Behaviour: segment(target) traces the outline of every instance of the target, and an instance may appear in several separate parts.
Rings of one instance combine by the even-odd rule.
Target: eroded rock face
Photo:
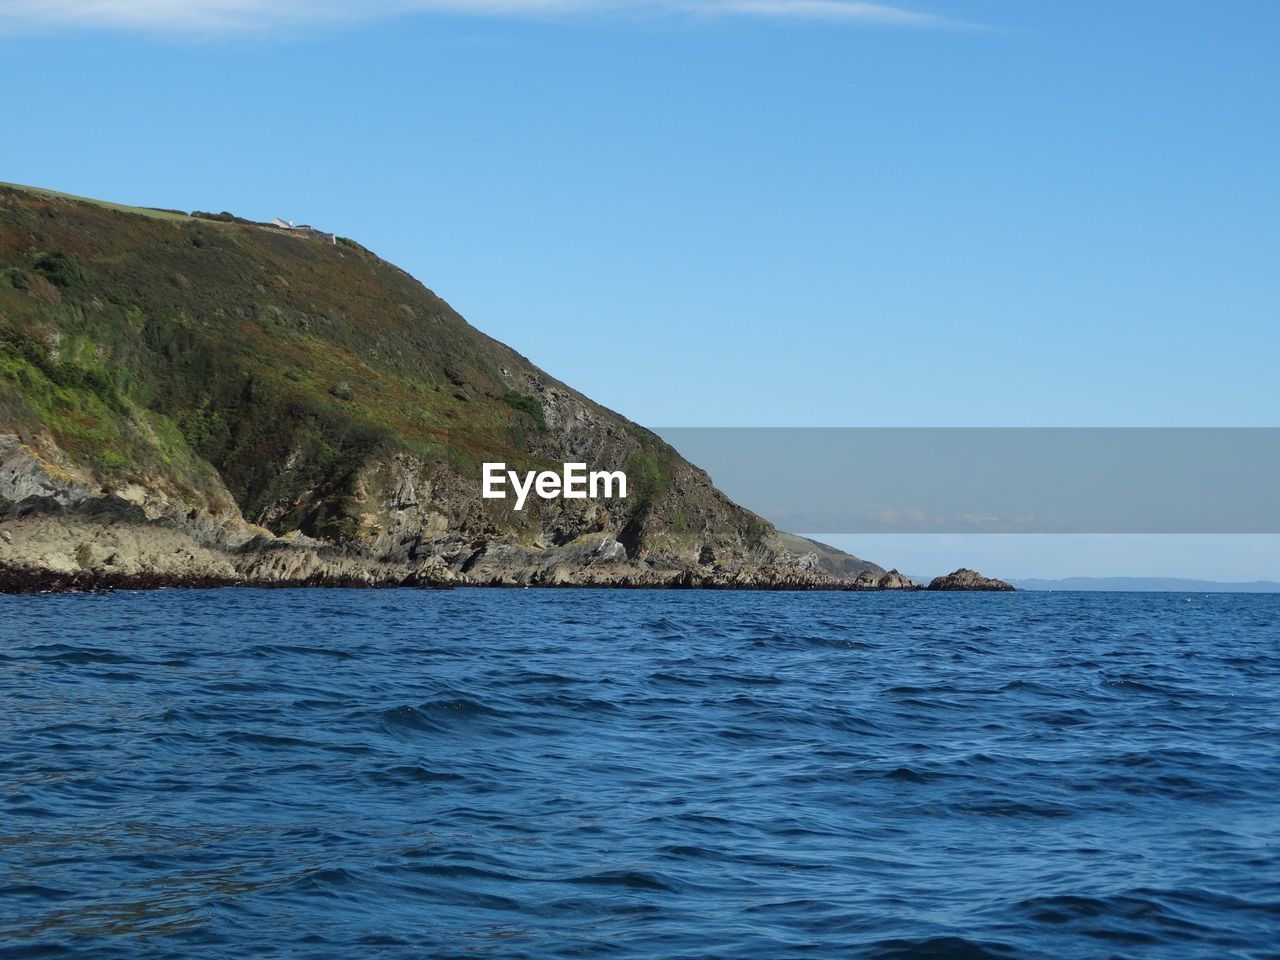
[[[76,502],[94,493],[92,481],[83,471],[78,470],[50,443],[50,449],[41,450],[34,444],[28,444],[16,435],[0,434],[0,499],[16,502],[32,497],[48,497],[64,504]]]
[[[1016,589],[1008,583],[997,579],[985,577],[973,570],[962,568],[950,574],[933,579],[927,589],[933,591],[967,591],[1012,592]]]

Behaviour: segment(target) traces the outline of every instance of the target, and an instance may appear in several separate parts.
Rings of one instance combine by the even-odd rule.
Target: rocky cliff
[[[472,327],[415,279],[351,241],[275,228],[234,218],[121,207],[32,189],[0,186],[0,586],[7,589],[180,584],[556,584],[824,588],[851,586],[860,574],[883,576],[876,565],[779,531],[722,495],[707,476],[651,432],[594,403]],[[524,512],[480,496],[480,464],[499,459],[515,469],[549,469],[571,461],[628,474],[627,499],[529,501]]]

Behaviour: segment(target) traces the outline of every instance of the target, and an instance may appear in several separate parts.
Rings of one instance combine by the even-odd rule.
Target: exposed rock
[[[997,579],[985,577],[973,570],[962,568],[950,574],[933,579],[927,589],[933,591],[968,591],[1011,592],[1016,589],[1010,584]]]
[[[871,573],[877,576],[884,574],[884,569],[878,565],[843,552],[823,543],[795,535],[777,531],[774,538],[781,547],[794,555],[814,558],[810,563],[815,571],[820,571],[843,580],[854,580],[864,573]]]
[[[869,570],[860,572],[851,584],[853,588],[859,590],[875,590],[879,589],[879,585],[882,575]]]
[[[144,509],[119,497],[101,495],[68,506],[52,498],[30,498],[20,503],[0,501],[0,592],[75,592],[166,587],[275,586],[411,587],[504,586],[806,590],[880,589],[880,580],[900,584],[907,581],[865,573],[859,581],[837,578],[823,572],[769,562],[709,567],[657,557],[641,561],[628,557],[623,545],[607,533],[586,535],[564,544],[540,547],[495,539],[456,549],[447,542],[431,544],[428,556],[377,556],[355,544],[334,545],[294,532],[282,537],[241,522],[241,529],[229,532],[196,519],[148,516]]]
[[[890,571],[881,577],[877,583],[877,589],[884,590],[914,590],[918,589],[918,585],[900,573],[895,569]]]
[[[33,443],[26,443],[16,435],[0,435],[0,500],[17,502],[32,497],[51,497],[62,503],[72,503],[91,495],[93,488],[91,479],[82,471],[78,470],[50,443],[43,452]]]

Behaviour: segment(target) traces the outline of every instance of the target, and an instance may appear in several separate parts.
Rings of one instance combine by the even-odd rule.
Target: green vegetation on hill
[[[361,466],[401,451],[462,473],[476,472],[480,461],[497,458],[528,467],[552,464],[561,456],[540,391],[553,390],[584,404],[599,421],[588,440],[603,450],[620,443],[631,452],[641,511],[667,490],[680,458],[654,435],[578,396],[508,348],[476,331],[443,301],[406,274],[353,242],[334,244],[222,215],[198,217],[90,201],[44,190],[0,186],[0,432],[45,430],[66,453],[111,484],[164,482],[198,499],[212,464],[248,519],[262,518],[280,533],[295,528],[340,540],[354,521],[345,508]]]
[[[27,186],[0,181],[0,189],[10,189],[39,197],[62,200],[70,200],[111,210],[166,220],[182,220],[191,219],[184,212],[145,207],[131,206],[98,200],[43,188]]]
[[[546,429],[545,412],[541,403],[536,397],[524,395],[514,392],[509,392],[503,395],[503,401],[513,408],[527,414],[540,429]]]

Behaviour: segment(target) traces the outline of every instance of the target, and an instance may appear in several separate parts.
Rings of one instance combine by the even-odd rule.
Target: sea
[[[1280,958],[1280,595],[1069,593],[953,594],[538,590],[243,590],[0,597],[0,957],[118,958],[793,958]]]

